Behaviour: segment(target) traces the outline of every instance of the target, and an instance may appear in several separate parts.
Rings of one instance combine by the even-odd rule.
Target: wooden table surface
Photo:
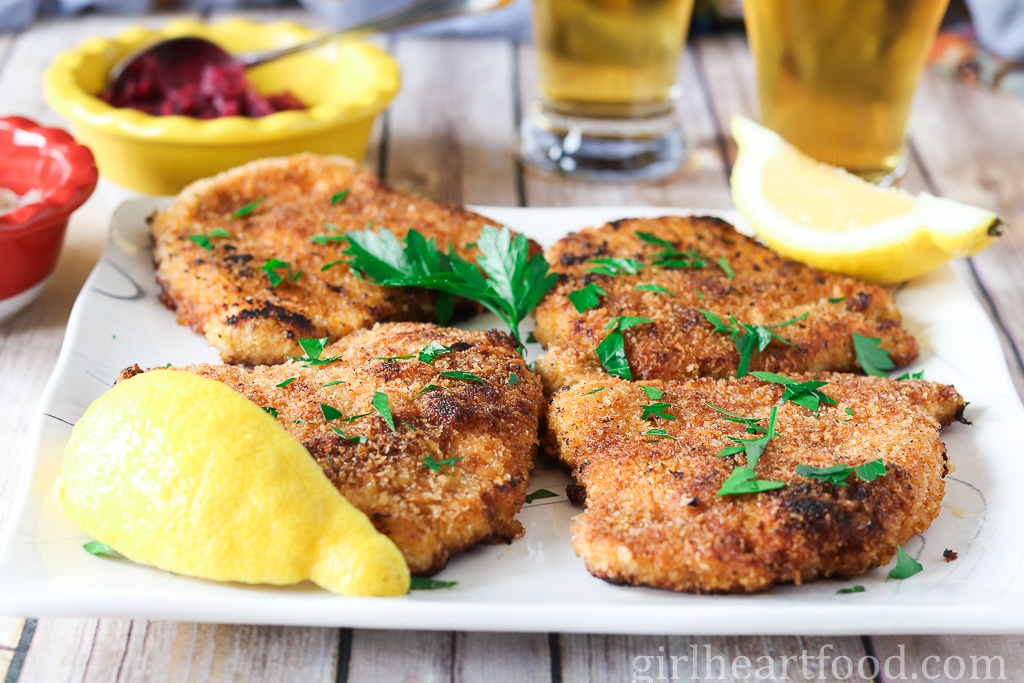
[[[791,668],[785,678],[733,678],[729,672],[713,680],[874,681],[912,680],[972,680],[970,666],[961,677],[956,666],[922,669],[927,657],[1001,657],[1005,679],[994,669],[992,680],[1024,681],[1024,638],[1017,636],[762,636],[732,637],[392,631],[200,624],[111,619],[32,618],[0,615],[0,676],[8,681],[219,680],[270,681],[634,681],[633,657],[698,649],[701,672],[713,658],[795,657],[831,645],[833,656],[886,658],[903,652],[906,678],[893,669],[872,679],[816,666]],[[534,55],[530,44],[497,39],[378,37],[402,66],[404,86],[377,128],[366,162],[397,188],[458,202],[516,206],[650,205],[730,208],[728,174],[736,151],[726,127],[731,113],[758,116],[752,66],[744,37],[737,35],[693,40],[681,62],[679,108],[691,156],[684,169],[662,182],[639,184],[594,184],[543,176],[521,167],[514,157],[517,125],[533,94]],[[910,126],[910,168],[902,186],[914,192],[923,190],[996,210],[1011,227],[995,247],[958,266],[997,327],[1018,392],[1024,390],[1024,232],[1024,102],[964,87],[936,74],[926,74],[920,86]],[[33,306],[0,329],[0,522],[6,522],[28,451],[28,431],[36,413],[36,403],[56,361],[69,313],[77,293],[103,249],[113,208],[132,193],[102,182],[96,193],[74,217],[55,276]],[[50,125],[67,125],[43,101],[40,75],[55,54],[91,36],[115,34],[132,23],[163,24],[171,15],[129,18],[92,15],[72,20],[47,20],[20,34],[0,34],[0,115],[20,114]],[[317,23],[314,16],[292,10],[251,14]],[[1016,444],[1004,457],[1021,457]]]

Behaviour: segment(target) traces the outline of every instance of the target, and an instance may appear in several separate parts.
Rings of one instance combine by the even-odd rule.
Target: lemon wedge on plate
[[[324,588],[345,595],[399,595],[408,592],[410,581],[407,565],[399,549],[335,489],[300,442],[285,431],[270,415],[220,382],[182,371],[154,370],[125,380],[98,398],[76,424],[66,448],[57,494],[68,517],[87,533],[131,560],[175,573],[214,580],[285,585],[309,579]]]
[[[839,168],[814,161],[783,140],[778,134],[745,118],[733,116],[731,129],[739,150],[730,181],[734,203],[755,232],[768,245],[781,254],[820,269],[838,272],[876,283],[896,283],[927,273],[954,257],[971,256],[992,244],[1004,226],[993,212],[923,193],[915,197],[899,189],[880,189]]]

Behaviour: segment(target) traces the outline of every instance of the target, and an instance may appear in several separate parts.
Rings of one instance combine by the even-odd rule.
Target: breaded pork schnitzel
[[[572,470],[571,499],[585,498],[585,510],[574,519],[573,545],[591,573],[610,582],[692,592],[756,592],[785,582],[800,583],[823,577],[849,578],[888,561],[912,535],[924,531],[938,514],[948,467],[944,444],[938,439],[939,427],[961,416],[965,403],[952,387],[928,382],[825,373],[821,390],[837,403],[820,405],[818,414],[792,402],[780,403],[784,387],[754,377],[635,383],[606,376],[583,381],[552,395],[544,440],[545,450]],[[784,487],[757,493],[718,495],[727,479],[750,461],[750,452],[717,456],[724,449],[741,445],[732,439],[764,438],[774,405],[778,411],[773,433],[753,469],[757,479],[784,483]],[[868,482],[850,471],[843,485],[798,474],[797,467],[861,466],[881,458],[886,473]],[[657,416],[643,409],[654,401],[642,387],[658,396]],[[753,434],[739,418],[755,418]],[[800,382],[811,377],[793,375]]]
[[[357,278],[341,260],[346,245],[340,236],[372,226],[389,228],[400,240],[411,228],[434,240],[443,252],[451,245],[463,257],[471,258],[480,252],[466,246],[475,243],[483,226],[495,223],[457,206],[443,204],[392,189],[374,175],[344,158],[302,154],[289,157],[259,160],[192,184],[182,191],[171,206],[157,213],[152,221],[156,275],[164,303],[177,312],[178,321],[203,334],[227,363],[274,364],[301,353],[298,338],[338,337],[380,321],[434,320],[436,295],[426,290],[385,288]]]
[[[510,541],[523,531],[514,517],[523,504],[537,445],[538,420],[544,403],[538,378],[528,369],[511,338],[499,331],[478,332],[413,323],[394,323],[358,331],[327,346],[314,363],[298,361],[252,368],[208,364],[177,368],[221,381],[275,416],[281,426],[301,441],[337,488],[401,549],[413,574],[430,574],[443,568],[452,554],[483,542]],[[142,371],[137,367],[123,371],[122,379]]]
[[[665,217],[653,219],[626,219],[571,234],[556,243],[546,255],[561,279],[536,308],[536,338],[553,353],[538,360],[537,367],[549,392],[571,383],[575,378],[600,369],[596,348],[618,316],[637,316],[654,321],[624,329],[625,352],[634,379],[681,379],[700,376],[727,377],[735,374],[741,358],[728,327],[741,331],[740,324],[765,327],[790,343],[773,339],[762,352],[754,351],[749,369],[783,372],[859,371],[851,333],[878,338],[898,367],[914,360],[918,354],[917,342],[903,327],[892,297],[885,289],[846,277],[819,271],[782,257],[735,230],[728,223],[713,217]],[[568,294],[594,284],[603,291],[596,306],[580,313],[571,302]],[[719,329],[705,312],[717,317],[724,329]]]

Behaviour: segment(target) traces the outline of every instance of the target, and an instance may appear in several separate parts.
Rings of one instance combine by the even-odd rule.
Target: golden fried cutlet
[[[335,361],[309,368],[296,361],[270,366],[199,365],[177,368],[221,381],[263,408],[275,410],[278,423],[303,443],[335,486],[401,549],[413,574],[430,574],[443,568],[452,554],[483,542],[510,541],[523,531],[514,517],[522,506],[536,450],[538,423],[543,401],[539,379],[529,371],[511,338],[498,331],[478,332],[413,323],[393,323],[355,332],[326,347],[320,359],[339,358]],[[452,349],[429,363],[420,361],[417,355],[432,343]],[[376,394],[386,394],[395,430],[372,404]],[[443,376],[450,373],[472,373],[476,379]],[[122,372],[122,378],[141,372],[137,367]]]
[[[740,356],[729,333],[718,331],[700,309],[710,311],[728,326],[732,315],[739,324],[771,326],[807,315],[797,322],[773,330],[792,344],[772,340],[762,353],[754,351],[749,369],[782,372],[860,371],[854,352],[852,333],[878,338],[898,367],[912,361],[919,355],[916,341],[901,325],[901,318],[888,291],[844,276],[819,271],[782,257],[735,230],[728,223],[713,217],[667,217],[652,219],[627,219],[574,233],[560,240],[546,254],[561,279],[536,308],[536,338],[553,353],[538,360],[537,368],[549,392],[601,367],[594,351],[617,316],[648,317],[655,322],[625,329],[625,351],[634,379],[681,379],[700,376],[726,377],[736,374]],[[634,258],[646,264],[633,275],[623,271],[611,276],[585,272],[600,265],[591,259]],[[567,295],[593,282],[607,293],[596,307],[579,314]],[[660,252],[694,252],[704,264],[697,267],[665,267],[653,265]],[[646,242],[637,233],[647,233],[663,243]],[[636,288],[653,284],[669,292]],[[679,265],[683,257],[669,257]]]
[[[784,388],[752,377],[643,382],[664,391],[662,411],[678,419],[641,416],[650,400],[639,384],[606,376],[584,380],[551,396],[544,449],[572,469],[571,499],[585,498],[585,510],[574,519],[574,547],[592,574],[611,582],[691,592],[756,592],[778,583],[800,583],[823,577],[848,578],[887,562],[910,537],[926,529],[939,512],[948,465],[944,444],[938,439],[939,427],[960,418],[965,404],[953,387],[916,380],[896,380],[836,373],[819,377],[829,383],[820,390],[838,402],[821,406],[819,415],[789,401],[777,407],[776,435],[770,439],[754,470],[758,479],[785,482],[785,488],[757,493],[717,496],[725,480],[746,461],[744,453],[715,457],[726,447],[738,445],[728,438],[758,438],[707,404],[747,417],[760,417],[759,427],[767,430],[771,409],[778,404]],[[851,474],[845,486],[797,475],[797,465],[825,468],[837,465],[858,466],[882,458],[887,473],[868,483]],[[649,433],[661,428],[668,436]],[[810,375],[793,375],[804,382]]]
[[[495,223],[457,206],[446,205],[391,189],[368,171],[343,158],[302,154],[289,157],[259,160],[193,184],[183,190],[170,207],[157,213],[151,222],[156,272],[164,303],[177,312],[178,321],[205,335],[227,363],[274,364],[300,353],[298,338],[338,337],[376,322],[435,319],[435,294],[426,290],[385,288],[357,278],[344,264],[338,264],[347,245],[339,239],[347,232],[364,230],[368,226],[385,226],[401,239],[411,228],[434,240],[443,252],[451,245],[463,257],[473,258],[478,252],[465,246],[475,243],[483,226]],[[281,281],[275,287],[263,266],[275,259],[281,264],[273,272]],[[209,249],[194,242],[194,236],[208,239]]]

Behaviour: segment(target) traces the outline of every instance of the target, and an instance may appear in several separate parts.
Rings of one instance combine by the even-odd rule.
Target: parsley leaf
[[[118,556],[118,553],[108,545],[96,540],[93,540],[83,544],[83,548],[92,555],[114,557]]]
[[[887,473],[883,458],[878,459],[865,463],[854,468],[854,472],[859,479],[865,482],[871,482],[880,476],[885,476]]]
[[[595,349],[603,368],[612,375],[625,379],[632,380],[632,375],[625,352],[623,331],[636,325],[653,323],[652,319],[643,317],[629,316],[617,316],[605,326],[611,331],[602,340]]]
[[[427,364],[431,364],[438,356],[452,353],[452,348],[432,341],[423,348],[417,355],[418,360]]]
[[[773,406],[769,418],[769,427],[762,436],[748,439],[743,439],[736,437],[727,437],[737,445],[722,450],[717,457],[723,457],[744,452],[747,466],[751,470],[755,469],[759,460],[770,440],[776,435],[775,428],[777,412],[777,406]],[[748,432],[751,427],[748,423]]]
[[[393,417],[387,394],[380,392],[375,392],[370,404],[376,411],[386,422],[392,432],[396,431]]]
[[[347,384],[347,382],[339,379],[322,384],[321,386],[325,388],[326,387],[337,385],[342,385]]]
[[[831,404],[837,404],[836,400],[820,391],[820,388],[828,384],[828,382],[813,380],[801,383],[790,378],[776,373],[760,371],[752,371],[750,374],[764,381],[782,385],[785,389],[780,402],[790,401],[815,413],[819,411],[820,403]]]
[[[601,386],[584,393],[584,395],[590,395],[598,393],[604,390],[606,388],[603,386]]]
[[[237,219],[250,214],[261,204],[268,198],[265,196],[256,200],[251,203],[240,208],[234,212],[231,216],[232,219]]]
[[[807,317],[808,312],[783,322],[771,325],[754,325],[738,321],[734,316],[729,316],[729,322],[725,323],[718,315],[706,309],[699,309],[707,321],[714,327],[714,331],[729,334],[740,357],[737,367],[736,377],[743,377],[748,373],[749,365],[754,351],[763,352],[772,340],[787,345],[793,345],[790,340],[776,333],[776,329],[794,324]]]
[[[516,373],[512,372],[509,375],[507,382],[510,387],[514,386],[519,383],[520,379]]]
[[[657,438],[666,438],[672,440],[678,440],[678,438],[671,435],[665,429],[661,428],[654,429],[650,429],[642,433],[645,436],[649,436]]]
[[[346,188],[332,196],[330,201],[331,205],[335,205],[340,203],[344,201],[350,192],[350,188]]]
[[[673,249],[668,249],[654,255],[652,265],[658,266],[671,269],[677,269],[700,268],[706,265],[706,260],[695,250],[680,251]]]
[[[368,412],[367,413],[357,414],[343,419],[344,422],[351,424],[357,420],[367,416],[372,413]]]
[[[295,381],[296,381],[297,377],[290,377],[275,385],[278,388],[282,388],[286,387]]]
[[[320,269],[321,273],[322,272],[326,271],[336,266],[341,265],[347,263],[343,260],[335,260],[327,263],[323,265]]]
[[[573,291],[568,294],[568,298],[578,313],[583,313],[588,310],[599,306],[601,296],[607,296],[608,293],[596,283],[592,282],[581,288]]]
[[[447,581],[430,578],[420,577],[410,577],[410,591],[415,590],[432,590],[450,588],[455,586],[459,583],[456,581]]]
[[[641,231],[636,231],[636,236],[643,241],[653,245],[661,247],[664,249],[674,249],[675,247],[674,243],[656,236],[650,233]]]
[[[847,480],[851,474],[856,474],[857,478],[866,482],[870,482],[886,474],[886,470],[883,459],[880,458],[856,467],[852,467],[843,463],[824,468],[813,467],[806,465],[797,465],[794,471],[798,475],[818,481],[844,487],[848,486]]]
[[[597,258],[588,260],[588,263],[597,264],[589,268],[585,269],[584,273],[591,273],[609,276],[614,276],[621,273],[636,274],[646,265],[641,261],[633,258],[619,257],[610,257],[608,258]]]
[[[745,466],[737,466],[716,494],[716,496],[734,495],[750,493],[757,493],[785,487],[785,483],[780,481],[761,480],[757,479],[753,469]]]
[[[432,457],[428,455],[423,457],[424,463],[424,467],[433,471],[441,471],[443,467],[453,465],[463,458],[459,457],[455,457],[442,460],[436,460]]]
[[[647,284],[641,284],[635,285],[634,289],[642,291],[648,291],[665,294],[672,296],[676,296],[674,292],[659,285],[652,283]]]
[[[270,259],[260,267],[266,274],[271,284],[271,288],[275,288],[285,280],[275,271],[284,270],[286,274],[286,278],[293,283],[297,281],[304,271],[293,272],[292,268],[289,262],[284,261],[274,258]]]
[[[325,358],[320,358],[329,342],[329,338],[326,337],[322,338],[299,338],[299,343],[305,354],[303,357],[289,356],[291,360],[304,362],[303,367],[308,367],[324,365],[340,360],[341,356],[337,356]]]
[[[859,364],[866,374],[881,377],[888,377],[888,371],[892,370],[895,366],[887,351],[879,346],[881,340],[877,338],[865,337],[853,331],[852,335],[856,357]]]
[[[637,385],[643,390],[649,401],[658,401],[664,396],[664,391],[656,387],[644,385]]]
[[[510,229],[485,226],[476,244],[481,252],[475,265],[451,250],[445,255],[437,249],[434,241],[412,229],[406,234],[404,247],[390,230],[382,228],[376,233],[369,230],[350,232],[345,236],[349,246],[344,252],[352,269],[366,279],[385,286],[421,287],[436,290],[448,295],[449,301],[444,310],[450,310],[450,296],[461,296],[478,302],[505,322],[517,341],[523,343],[518,326],[558,279],[558,273],[549,272],[548,262],[539,254],[529,257],[529,242],[523,234],[513,237]]]
[[[754,417],[752,418],[744,417],[732,412],[714,405],[709,402],[705,402],[705,405],[709,407],[723,415],[723,419],[745,425],[746,427],[746,432],[751,434],[766,433],[766,429],[760,427],[759,423],[766,418]]]
[[[895,567],[887,574],[887,579],[895,579],[900,580],[908,578],[918,573],[923,569],[922,565],[908,554],[900,547],[897,552],[897,562]]]
[[[669,403],[663,402],[658,402],[656,403],[651,403],[642,407],[642,419],[647,420],[656,417],[668,420],[673,420],[677,419],[676,416],[664,411],[671,405]]]
[[[422,394],[432,390],[441,389],[438,385],[433,384],[429,384],[417,391],[417,394]]]
[[[827,299],[828,301],[829,302],[834,304],[843,302],[848,297],[842,296],[840,297],[831,297]]]
[[[415,357],[414,355],[398,355],[396,356],[373,356],[372,358],[379,360],[388,361],[394,362],[400,360],[407,360],[411,359]]]
[[[531,503],[536,500],[550,498],[554,498],[558,497],[558,494],[542,488],[527,494],[525,498],[525,503]]]
[[[231,233],[225,229],[221,228],[214,228],[207,235],[199,234],[190,234],[188,237],[193,243],[208,251],[213,249],[211,238],[216,237],[234,237]]]
[[[267,413],[274,418],[278,418],[279,412],[277,408],[270,406],[263,406],[262,409]]]
[[[470,381],[486,385],[488,382],[474,373],[473,372],[457,371],[446,371],[439,373],[440,377]]]
[[[725,256],[721,256],[715,261],[723,271],[728,279],[735,279],[735,272],[728,261]]]
[[[315,235],[310,238],[314,243],[322,245],[327,245],[331,243],[343,242],[347,238],[343,235]],[[326,269],[322,267],[321,270]],[[332,262],[336,264],[337,262]]]
[[[919,380],[924,378],[924,369],[914,373],[905,373],[897,378],[897,380],[904,380],[915,379]]]
[[[348,435],[338,427],[332,426],[331,431],[340,436],[347,441],[356,444],[363,444],[367,442],[367,437],[363,435],[354,435],[352,436]]]
[[[865,587],[861,585],[853,585],[853,586],[842,588],[836,591],[837,594],[846,594],[861,593],[866,591]]]
[[[321,403],[319,406],[324,419],[329,422],[343,417],[343,413],[337,409],[330,405]]]

